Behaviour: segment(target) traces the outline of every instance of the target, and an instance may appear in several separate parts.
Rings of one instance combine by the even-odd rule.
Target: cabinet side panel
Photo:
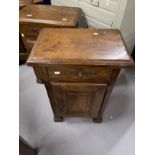
[[[97,117],[99,113],[102,103],[102,102],[104,98],[107,87],[107,85],[106,84],[102,84],[94,88],[95,90],[94,89],[95,94],[94,92],[94,97],[92,103],[93,101],[92,113],[92,115],[91,113],[92,117]]]
[[[119,74],[120,70],[121,69],[113,69],[111,76],[110,83],[108,87],[107,86],[107,90],[103,101],[100,111],[99,116],[101,118],[105,109],[108,102],[109,98],[111,94],[115,83]]]

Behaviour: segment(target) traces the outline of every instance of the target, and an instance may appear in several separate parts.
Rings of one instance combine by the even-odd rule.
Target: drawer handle
[[[85,72],[79,72],[78,75],[78,77],[88,77],[89,75]]]
[[[90,76],[95,76],[95,74],[86,72],[80,72],[76,75],[79,77],[90,77],[88,76],[92,77]]]

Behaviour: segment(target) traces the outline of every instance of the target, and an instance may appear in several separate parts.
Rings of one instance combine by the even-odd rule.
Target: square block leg
[[[101,123],[102,122],[102,118],[93,118],[93,122],[97,123]]]
[[[54,117],[54,121],[57,122],[63,122],[63,117]]]

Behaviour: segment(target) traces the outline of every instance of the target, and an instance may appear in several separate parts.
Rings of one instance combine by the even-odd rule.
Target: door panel
[[[92,84],[74,83],[52,83],[52,86],[54,98],[57,105],[58,109],[61,113],[61,114],[71,116],[80,116],[97,117],[98,114],[101,106],[106,89],[107,84]]]

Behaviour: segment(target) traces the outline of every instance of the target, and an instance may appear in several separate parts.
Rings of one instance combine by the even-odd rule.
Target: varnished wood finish
[[[24,44],[20,33],[19,34],[19,64],[21,64],[25,62],[26,62],[26,61],[28,57],[27,51]],[[27,5],[28,5],[32,2],[29,0],[19,0],[19,10],[23,8]]]
[[[25,63],[28,57],[28,54],[24,44],[20,33],[19,34],[19,64]],[[19,10],[30,4],[31,4],[32,1],[30,0],[19,0]]]
[[[39,3],[44,1],[42,0],[32,0],[32,4],[34,4]]]
[[[64,117],[65,116],[78,116],[93,117],[97,117],[100,110],[100,106],[101,106],[105,91],[106,91],[106,84],[90,84],[86,83],[82,84],[76,83],[51,83],[51,89],[52,87],[54,97],[57,102],[56,101],[57,114]]]
[[[27,58],[28,58],[28,54],[22,39],[20,33],[19,35],[19,62],[20,64],[24,62],[26,62]]]
[[[129,55],[121,35],[118,30],[85,29],[53,29],[47,28],[42,30],[32,51],[28,59],[27,64],[33,66],[38,82],[45,84],[46,89],[49,97],[54,114],[54,119],[57,123],[63,121],[63,118],[71,116],[78,117],[88,117],[92,118],[94,122],[98,123],[102,122],[102,116],[113,88],[116,80],[118,76],[119,72],[122,67],[129,67],[134,66],[133,60]]]
[[[64,7],[59,6],[43,5],[36,5],[32,4],[34,5],[28,5],[21,10],[20,9],[19,18],[20,26],[19,24],[20,29],[20,33],[26,49],[27,50],[27,54],[29,54],[33,47],[35,43],[39,33],[44,27],[56,27],[58,28],[63,27],[67,28],[68,27],[75,28],[77,25],[80,18],[81,13],[81,9],[80,8]]]
[[[94,66],[83,66],[77,65],[79,66],[73,65],[52,65],[52,67],[40,67],[37,69],[39,74],[38,80],[39,79],[44,79],[44,81],[62,82],[95,82],[97,83],[106,82],[108,83],[110,79],[112,69],[108,67]],[[56,71],[60,72],[60,74],[55,74]]]
[[[20,12],[20,18],[19,20],[21,24],[30,23],[39,23],[46,24],[51,26],[60,27],[76,27],[77,22],[79,17],[80,17],[81,11],[81,9],[80,8],[66,7],[59,6],[41,5],[31,5],[27,6],[23,9]]]
[[[19,9],[21,9],[28,5],[32,4],[36,4],[44,1],[42,0],[19,0]]]
[[[122,42],[122,37],[119,30],[103,29],[105,30],[97,29],[63,29],[59,29],[55,28],[55,29],[46,28],[44,29],[43,29],[39,36],[36,44],[33,49],[31,53],[31,57],[29,59],[29,64],[39,63],[40,64],[82,64],[89,65],[93,64],[97,65],[124,66],[128,66],[133,64],[133,62],[130,56],[128,55],[127,50],[123,41]]]
[[[109,85],[108,85],[104,100],[103,104],[102,105],[99,114],[98,112],[98,117],[97,118],[101,119],[104,111],[108,102],[108,100],[111,94],[115,83],[119,74],[120,70],[120,69],[117,68],[117,69],[114,68],[111,74],[111,77]]]

